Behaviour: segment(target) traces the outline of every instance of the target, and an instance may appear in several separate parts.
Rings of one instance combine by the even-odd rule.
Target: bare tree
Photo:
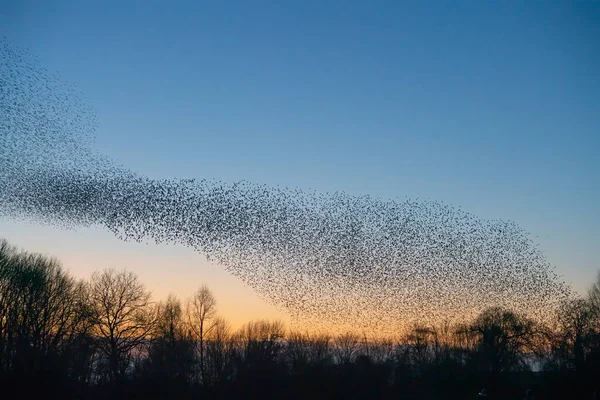
[[[232,375],[231,366],[231,357],[233,349],[230,324],[224,318],[215,318],[211,324],[212,329],[207,334],[205,344],[206,348],[205,357],[206,364],[205,371],[206,375],[205,377],[207,384],[213,384],[224,381]]]
[[[0,241],[0,367],[5,370],[19,367],[19,363],[24,360],[23,370],[34,372],[41,369],[67,372],[70,356],[68,352],[73,349],[73,344],[86,332],[89,321],[83,283],[77,281],[64,271],[57,261],[41,255],[22,252],[8,245],[6,241]],[[52,362],[51,368],[47,365],[39,364]]]
[[[370,356],[374,362],[381,364],[388,362],[393,359],[394,351],[394,343],[391,339],[387,338],[374,338],[369,344],[369,352]]]
[[[198,339],[199,349],[200,376],[204,385],[206,383],[205,368],[205,336],[215,326],[211,324],[212,320],[216,314],[216,300],[210,290],[206,285],[202,285],[197,291],[188,303],[187,310],[188,319],[190,327],[195,336]]]
[[[360,338],[358,335],[350,332],[342,334],[335,337],[334,342],[335,353],[337,361],[340,364],[353,362],[359,350]]]
[[[412,328],[406,338],[406,342],[410,347],[409,353],[415,366],[422,367],[432,361],[433,351],[433,347],[435,343],[435,331],[431,328],[422,324],[417,323]]]
[[[99,340],[99,349],[109,362],[109,375],[111,380],[116,380],[124,376],[128,367],[127,363],[132,351],[139,347],[149,336],[153,330],[157,319],[155,309],[151,301],[151,294],[133,273],[126,271],[118,271],[109,269],[93,274],[89,283],[89,293],[94,320],[94,334]]]
[[[331,336],[325,333],[319,333],[308,336],[309,356],[309,362],[313,365],[321,365],[329,363],[331,360],[330,348],[331,340]]]
[[[146,364],[149,368],[151,375],[172,381],[187,383],[192,376],[194,361],[194,349],[193,342],[184,318],[181,302],[173,295],[169,295],[166,301],[158,304],[158,318],[151,345],[150,345]]]
[[[183,312],[180,301],[174,295],[170,294],[165,302],[160,302],[158,306],[158,316],[155,335],[167,341],[171,345],[185,336],[185,326],[183,318]]]
[[[291,367],[294,369],[307,366],[309,357],[308,352],[308,343],[309,339],[308,334],[304,334],[299,332],[290,332],[287,337],[285,349],[286,356]]]
[[[557,318],[559,327],[557,340],[555,342],[555,353],[557,354],[561,364],[568,367],[573,367],[578,371],[582,370],[585,362],[590,352],[595,334],[594,327],[594,314],[590,302],[585,299],[573,299],[562,304],[559,310]]]
[[[285,336],[285,330],[282,321],[272,321],[260,320],[258,321],[252,321],[243,326],[237,334],[236,337],[238,343],[241,347],[246,368],[249,369],[271,365],[279,358],[280,352],[283,348],[281,341]]]
[[[432,327],[433,339],[433,346],[434,356],[436,361],[449,360],[452,356],[452,344],[454,340],[453,334],[454,332],[453,326],[451,325],[449,321],[446,320],[435,326]]]
[[[600,271],[598,271],[595,283],[593,283],[588,292],[588,296],[591,309],[592,313],[593,312],[596,324],[600,324]],[[600,328],[600,326],[596,327]]]
[[[292,331],[287,336],[285,351],[288,361],[292,369],[304,368],[309,366],[313,366],[326,363],[330,357],[329,348],[331,337],[325,334],[317,334],[311,335],[307,333],[296,332]]]
[[[524,355],[531,349],[533,339],[536,333],[534,323],[523,315],[498,307],[494,307],[483,311],[473,322],[470,327],[470,333],[476,337],[480,359],[484,368],[491,372],[498,372],[524,368],[528,367]]]
[[[17,268],[16,258],[17,250],[12,246],[10,246],[6,240],[1,240],[0,243],[0,370],[9,370],[11,367],[14,331],[18,320],[15,309],[18,291],[14,287]]]

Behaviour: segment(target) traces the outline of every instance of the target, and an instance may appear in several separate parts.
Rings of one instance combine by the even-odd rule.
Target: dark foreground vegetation
[[[522,399],[526,389],[533,389],[536,399],[592,399],[595,384],[600,382],[600,275],[587,297],[566,301],[548,324],[535,323],[517,310],[487,309],[471,322],[463,325],[415,326],[397,340],[378,340],[350,333],[333,335],[286,332],[281,322],[258,321],[249,323],[233,333],[226,322],[216,316],[216,301],[207,287],[201,287],[184,305],[174,296],[156,304],[136,276],[126,271],[107,270],[94,274],[88,282],[78,281],[63,270],[57,262],[43,256],[20,251],[0,240],[0,370],[1,398],[156,399],[197,398],[326,399],[475,399],[480,389],[486,388],[490,399]]]

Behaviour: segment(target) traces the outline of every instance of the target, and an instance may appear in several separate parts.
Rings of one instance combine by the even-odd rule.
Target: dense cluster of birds
[[[248,284],[264,299],[286,310],[296,328],[354,328],[388,333],[409,322],[435,323],[443,319],[469,318],[488,306],[502,306],[526,312],[536,318],[543,318],[570,291],[526,233],[513,222],[482,220],[458,208],[432,201],[390,200],[341,193],[319,193],[240,182],[230,184],[207,180],[156,180],[134,173],[92,150],[96,124],[95,113],[75,88],[65,84],[59,76],[44,69],[31,54],[2,39],[0,48],[0,217],[32,219],[68,227],[100,225],[124,240],[180,243],[194,248]]]

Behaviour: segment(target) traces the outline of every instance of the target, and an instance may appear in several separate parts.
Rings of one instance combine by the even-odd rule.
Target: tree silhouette
[[[596,329],[600,330],[600,271],[598,271],[595,282],[591,286],[588,292],[588,296],[592,313],[596,324],[597,324]]]
[[[136,275],[130,272],[109,269],[92,274],[89,284],[89,293],[94,322],[93,333],[98,339],[98,346],[103,355],[108,359],[109,380],[115,381],[124,377],[127,371],[132,351],[140,347],[149,337],[156,325],[157,318],[156,311],[151,302],[151,294],[145,288]]]
[[[558,349],[564,360],[569,365],[573,367],[575,371],[582,371],[587,357],[590,352],[596,334],[595,327],[595,317],[593,307],[590,302],[585,299],[572,299],[562,304],[559,310],[557,319],[559,326],[559,336]]]
[[[353,362],[358,353],[359,347],[360,338],[357,334],[350,332],[345,332],[347,333],[340,334],[335,337],[333,341],[334,343],[334,352],[338,363],[349,363]]]
[[[277,361],[283,348],[281,341],[285,336],[285,330],[282,321],[272,321],[261,320],[250,322],[243,326],[237,334],[237,339],[241,345],[246,367],[264,367]]]
[[[189,324],[193,333],[198,340],[200,373],[201,380],[204,384],[206,382],[205,365],[205,336],[215,326],[209,324],[216,314],[216,301],[211,291],[206,285],[202,285],[196,292],[192,298],[188,303],[187,311]]]
[[[185,385],[189,383],[192,378],[192,374],[194,363],[194,345],[185,320],[180,300],[173,295],[169,295],[166,301],[158,304],[159,312],[152,342],[149,347],[147,363],[151,377],[166,380],[174,384]]]
[[[234,348],[232,338],[230,325],[224,318],[215,318],[211,325],[212,329],[207,334],[205,358],[206,363],[205,372],[205,384],[211,386],[218,384],[222,384],[226,382],[231,378],[233,373],[232,356]]]
[[[61,380],[82,375],[82,371],[78,370],[76,362],[80,346],[85,340],[91,321],[84,284],[76,280],[64,271],[57,261],[41,255],[22,252],[11,246],[5,241],[0,241],[0,373],[11,374],[27,381],[42,382],[55,382],[55,386]]]
[[[472,324],[470,330],[478,342],[477,356],[481,366],[486,370],[493,373],[518,369],[529,369],[523,355],[529,348],[535,334],[534,323],[525,317],[514,312],[499,307],[495,307],[486,310],[479,315]]]
[[[454,323],[416,324],[396,341],[386,338],[360,336],[353,331],[333,337],[326,334],[286,332],[281,321],[253,321],[233,333],[228,322],[216,316],[216,299],[205,285],[188,300],[185,312],[179,299],[172,295],[156,305],[137,276],[127,271],[107,270],[96,272],[87,283],[75,279],[65,272],[56,260],[37,254],[26,253],[0,240],[0,382],[7,392],[17,390],[24,397],[31,397],[33,390],[42,388],[47,397],[98,398],[238,398],[244,395],[265,398],[462,398],[484,387],[499,397],[513,398],[532,385],[543,398],[556,399],[591,395],[600,372],[600,337],[597,301],[599,282],[593,284],[586,297],[565,300],[547,325],[533,321],[520,311],[496,307],[487,309],[473,319]],[[531,374],[533,356],[542,362],[543,369],[537,374]]]

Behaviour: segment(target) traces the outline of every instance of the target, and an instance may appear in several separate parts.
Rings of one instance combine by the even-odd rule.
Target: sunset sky
[[[387,198],[432,199],[463,208],[481,218],[513,220],[530,233],[555,268],[576,290],[585,291],[600,265],[600,2],[564,2],[238,1],[31,1],[5,0],[0,2],[0,36],[30,50],[41,63],[78,87],[98,113],[97,150],[130,169],[153,178],[212,178],[229,182],[240,180],[328,192],[338,190]],[[125,243],[103,229],[87,228],[70,231],[29,221],[0,219],[0,236],[23,248],[56,256],[75,276],[88,277],[95,270],[110,267],[135,271],[160,300],[171,292],[184,299],[205,282],[217,296],[220,314],[236,325],[255,318],[287,318],[217,265],[209,264],[203,256],[183,246]]]

